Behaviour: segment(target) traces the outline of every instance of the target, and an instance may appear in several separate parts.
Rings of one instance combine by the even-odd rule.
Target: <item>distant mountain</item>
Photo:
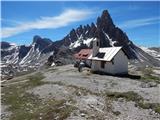
[[[145,52],[157,59],[160,60],[160,47],[153,47],[149,48],[141,46],[139,47]]]
[[[39,57],[43,56],[42,53],[42,51],[46,48],[51,44],[54,43],[51,40],[47,39],[43,39],[40,37],[39,36],[35,36],[33,39],[33,41],[31,45],[27,46],[23,45],[19,46],[13,45],[15,46],[10,45],[10,43],[5,42],[5,45],[3,41],[1,44],[2,48],[1,47],[1,52],[2,60],[7,62],[8,63],[24,65],[29,64],[33,62],[34,65],[35,63],[35,62],[39,61]],[[49,55],[46,53],[45,56],[47,57],[46,55]],[[5,47],[6,46],[8,47]]]
[[[1,57],[2,61],[6,61],[6,63],[11,63],[15,64],[19,62],[22,58],[26,56],[26,55],[30,49],[30,47],[28,46],[23,45],[21,46],[13,45],[9,43],[5,42],[1,42]]]
[[[153,66],[160,66],[160,61],[148,52],[141,48],[136,46],[121,29],[114,25],[114,24],[110,15],[107,10],[102,11],[102,15],[97,18],[97,22],[95,23],[88,24],[83,26],[81,25],[77,28],[70,31],[68,35],[67,35],[61,40],[53,42],[49,39],[45,38],[41,38],[40,36],[35,36],[34,35],[32,44],[28,46],[22,45],[20,46],[12,45],[9,43],[5,42],[1,42],[1,52],[2,60],[8,62],[6,63],[10,63],[17,64],[22,66],[26,65],[30,66],[29,65],[33,66],[38,64],[40,65],[44,64],[51,55],[52,55],[55,60],[58,60],[65,61],[64,64],[71,63],[73,59],[72,55],[76,52],[83,48],[92,48],[92,40],[96,37],[100,39],[100,43],[101,47],[122,46],[124,50],[127,54],[131,60],[135,60],[135,61],[143,63],[145,65],[147,64]]]

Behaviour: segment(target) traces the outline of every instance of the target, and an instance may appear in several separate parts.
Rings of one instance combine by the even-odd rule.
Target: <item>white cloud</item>
[[[123,23],[118,25],[120,28],[127,29],[137,28],[138,27],[150,25],[159,23],[160,21],[160,17],[152,17],[150,18],[138,19],[126,21]]]
[[[53,29],[63,27],[69,25],[70,23],[86,19],[91,13],[92,15],[92,12],[87,10],[78,10],[72,9],[68,9],[64,11],[64,12],[57,16],[49,17],[40,17],[42,18],[34,21],[26,22],[25,22],[18,25],[14,27],[6,27],[2,28],[2,38],[5,38],[10,37],[17,34],[22,33],[26,31],[32,30],[35,29]]]

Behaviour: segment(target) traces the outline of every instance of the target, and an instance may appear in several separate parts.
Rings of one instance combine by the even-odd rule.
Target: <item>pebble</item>
[[[81,113],[81,117],[85,117],[85,114],[83,113]]]

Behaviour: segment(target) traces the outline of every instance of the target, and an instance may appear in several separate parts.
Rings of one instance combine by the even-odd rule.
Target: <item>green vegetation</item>
[[[160,103],[147,103],[143,102],[139,102],[135,105],[138,106],[144,109],[151,109],[158,113],[160,113]]]
[[[144,109],[151,109],[158,113],[160,113],[160,103],[148,103],[144,102],[144,100],[141,96],[136,93],[132,91],[128,91],[130,92],[122,92],[124,93],[116,92],[107,92],[105,93],[106,97],[111,99],[114,100],[118,100],[118,98],[124,98],[128,101],[134,101],[136,104],[135,105],[140,107]]]
[[[59,69],[54,67],[52,68],[50,68],[45,71],[50,72],[52,73],[57,71]]]
[[[35,72],[35,70],[33,69],[29,69],[28,71],[24,71],[18,72],[16,73],[16,77],[25,75]]]
[[[78,96],[82,95],[80,94],[85,95],[90,94],[95,95],[99,95],[99,93],[96,93],[89,90],[85,88],[76,86],[74,85],[67,85],[64,83],[60,81],[55,81],[57,82],[51,82],[51,84],[56,84],[61,86],[65,86],[69,88],[73,88],[75,90],[73,94],[77,95]]]
[[[142,75],[141,80],[143,80],[145,82],[153,82],[160,83],[160,77],[155,76],[151,75],[154,73],[152,68],[150,67],[151,68],[146,68],[142,70],[143,76]]]
[[[26,88],[30,86],[25,85],[25,83],[22,84],[14,85],[7,86],[9,87],[4,87],[2,90],[2,94],[4,91],[5,95],[3,96],[2,97],[2,103],[8,105],[9,105],[9,106],[8,110],[12,112],[14,114],[11,114],[10,119],[13,120],[21,120],[23,119],[28,120],[32,118],[33,118],[33,113],[31,113],[31,109],[34,113],[36,110],[37,106],[39,106],[41,101],[38,97],[39,96],[37,96],[26,92],[24,91],[28,89]]]
[[[142,78],[142,81],[147,82],[155,82],[159,84],[160,84],[160,78],[155,76],[149,75],[151,76],[142,76],[141,80]]]
[[[67,101],[65,100],[58,100],[52,99],[46,102],[47,105],[43,105],[43,108],[40,108],[35,115],[37,116],[35,118],[37,119],[38,117],[42,119],[43,120],[50,120],[56,118],[58,119],[56,120],[61,120],[65,119],[69,116],[72,111],[76,109],[76,107],[71,105],[67,105],[66,103]],[[71,99],[68,101],[72,102],[75,102]]]
[[[60,86],[65,86],[65,84],[63,82],[59,81],[54,81],[56,82],[51,82],[51,84],[56,84]]]
[[[10,85],[2,88],[2,104],[8,105],[8,111],[11,111],[12,113],[10,117],[10,120],[37,120],[39,119],[48,120],[52,119],[57,118],[57,120],[62,120],[68,117],[72,111],[76,109],[76,107],[66,104],[68,102],[70,103],[75,102],[70,97],[68,101],[64,100],[60,100],[52,99],[45,101],[39,98],[39,96],[33,94],[28,92],[25,92],[29,89],[40,85],[46,84],[48,83],[41,80],[44,78],[45,78],[42,73],[37,73],[33,75],[26,78],[29,80],[26,82],[15,84]]]
[[[27,81],[27,85],[33,87],[45,84],[47,82],[45,82],[41,80],[45,78],[42,73],[38,72],[40,73],[33,74],[35,75],[29,76],[27,77],[29,81]]]
[[[117,116],[121,114],[119,111],[112,111],[114,115],[115,114]]]
[[[143,98],[139,95],[136,93],[132,91],[128,91],[130,92],[122,92],[124,93],[116,92],[106,92],[107,97],[109,97],[109,98],[117,100],[119,98],[124,98],[128,101],[138,101],[136,102],[143,100]]]
[[[97,95],[97,93],[95,93],[85,88],[76,86],[74,85],[69,85],[66,87],[74,88],[75,90],[73,94],[78,95],[76,96],[81,96],[81,94],[84,95],[92,94],[93,95]]]

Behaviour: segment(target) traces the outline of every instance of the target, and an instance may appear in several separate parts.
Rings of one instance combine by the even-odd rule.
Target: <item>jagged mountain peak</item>
[[[42,43],[47,44],[51,44],[52,42],[53,41],[47,38],[41,38],[40,36],[36,35],[33,37],[33,41],[32,44],[36,43],[37,44],[41,44]]]
[[[43,55],[44,61],[47,55],[54,52],[58,54],[60,53],[57,51],[62,51],[62,49],[65,54],[68,54],[66,49],[76,52],[84,48],[92,48],[92,41],[95,37],[100,39],[100,47],[101,47],[122,46],[124,51],[126,52],[130,59],[137,59],[142,61],[147,61],[148,64],[160,66],[159,61],[156,60],[152,57],[147,54],[135,45],[129,39],[126,33],[125,33],[119,28],[115,26],[109,13],[108,10],[104,10],[101,15],[102,16],[98,17],[96,23],[92,23],[84,25],[81,25],[74,29],[74,28],[61,40],[53,42],[49,39],[45,38],[41,38],[41,37],[37,35],[33,37],[33,41],[31,45],[27,47],[26,46],[22,46],[18,48],[10,50],[10,52],[4,50],[3,49],[2,54],[8,61],[8,58],[13,58],[15,59],[9,61],[17,61],[22,64],[27,63],[32,63],[34,64],[36,60],[37,62],[41,59]],[[7,47],[10,44],[6,44]],[[18,54],[17,50],[18,51],[20,52]],[[62,57],[64,56],[59,55]],[[66,50],[63,49],[65,48]]]
[[[2,49],[9,48],[11,46],[10,43],[4,41],[0,42],[0,44]]]
[[[97,24],[96,22],[97,26],[98,27],[106,30],[109,29],[111,27],[115,27],[115,26],[109,13],[108,10],[104,10],[102,13],[101,17],[98,17],[97,20]]]
[[[15,47],[18,46],[14,43],[10,43],[5,41],[1,41],[0,43],[1,49],[7,49],[11,47]]]
[[[41,38],[41,37],[37,35],[33,37],[33,41],[31,45],[34,46],[34,49],[38,49],[37,48],[41,51],[42,50],[48,46],[53,43],[50,39],[46,38]]]
[[[94,23],[92,21],[91,26],[92,27],[96,27]]]
[[[101,19],[104,19],[109,20],[107,19],[112,20],[110,15],[108,11],[109,10],[105,10],[102,12]]]

